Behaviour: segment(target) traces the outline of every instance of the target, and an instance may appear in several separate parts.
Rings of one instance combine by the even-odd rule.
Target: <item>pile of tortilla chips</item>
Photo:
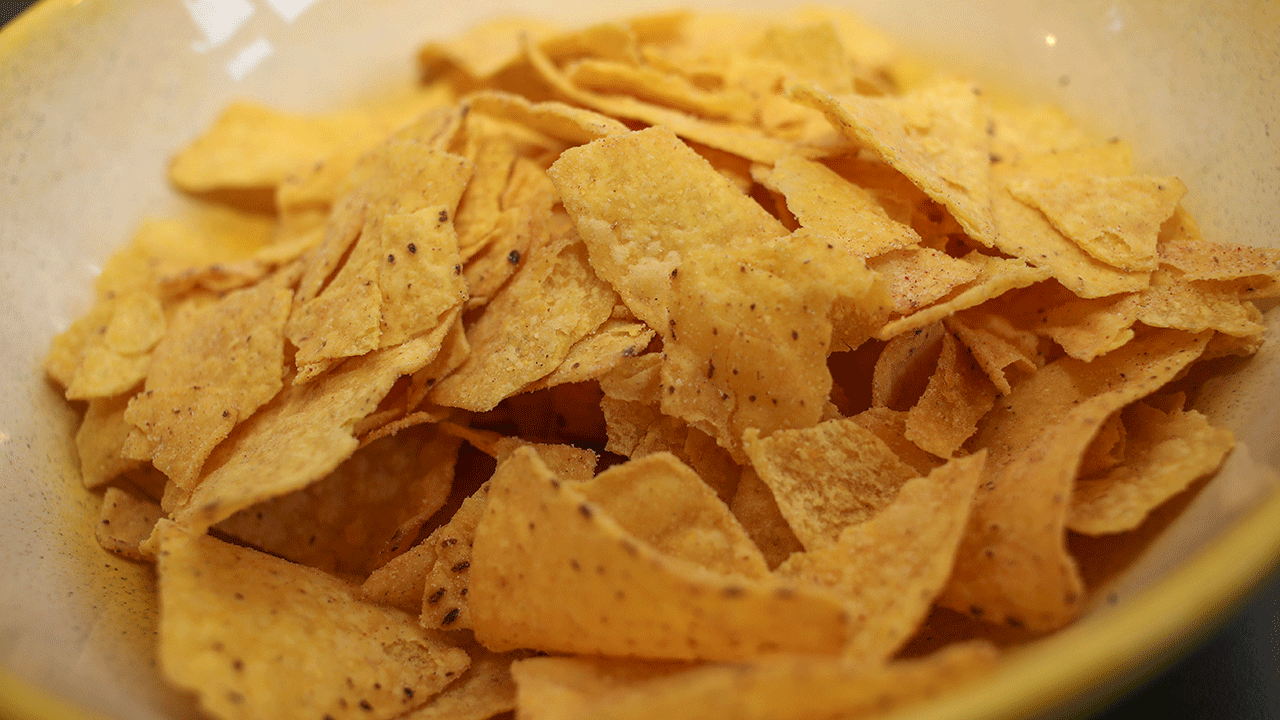
[[[46,370],[87,411],[76,438],[86,486],[106,490],[98,533],[104,548],[157,566],[160,668],[216,718],[485,718],[513,710],[522,718],[821,718],[882,712],[942,691],[992,667],[1012,627],[1028,639],[1070,624],[1091,602],[1069,535],[1121,535],[1222,463],[1234,441],[1192,408],[1197,363],[1256,352],[1265,329],[1254,301],[1278,295],[1277,251],[1206,242],[1180,203],[1186,190],[1177,178],[1142,174],[1122,141],[1097,142],[1052,108],[997,104],[966,79],[931,75],[854,17],[811,9],[776,19],[669,13],[568,30],[520,20],[499,20],[420,49],[421,87],[346,113],[307,117],[236,103],[172,162],[170,180],[197,201],[189,217],[150,222],[103,268],[93,309],[56,339]]]

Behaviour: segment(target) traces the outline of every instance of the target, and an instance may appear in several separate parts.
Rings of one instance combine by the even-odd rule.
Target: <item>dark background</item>
[[[1151,681],[1096,715],[1094,720],[1118,720],[1152,712],[1168,720],[1280,720],[1280,575],[1276,575],[1203,644]],[[0,0],[0,26],[15,17],[33,2]]]

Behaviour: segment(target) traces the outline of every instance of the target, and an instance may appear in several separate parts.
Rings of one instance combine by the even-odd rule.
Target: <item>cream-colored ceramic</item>
[[[194,136],[228,100],[245,95],[298,111],[327,108],[412,78],[411,53],[420,41],[457,32],[479,18],[518,11],[573,23],[670,6],[646,0],[521,0],[45,0],[0,33],[0,295],[0,546],[0,715],[64,718],[85,712],[114,717],[157,718],[191,714],[191,702],[159,684],[150,656],[152,614],[148,571],[99,551],[90,535],[97,499],[81,491],[69,439],[75,417],[38,370],[51,337],[87,306],[96,268],[145,215],[164,215],[179,205],[162,180],[168,154]],[[1280,3],[1200,2],[993,0],[849,0],[873,22],[960,68],[1027,95],[1058,102],[1102,131],[1130,139],[1147,169],[1181,176],[1191,190],[1186,201],[1211,239],[1280,245]],[[1082,708],[1149,671],[1219,615],[1280,556],[1280,422],[1280,354],[1273,343],[1251,362],[1212,382],[1207,408],[1243,440],[1224,468],[1115,589],[1115,605],[1105,604],[1073,628],[1011,658],[994,677],[912,712],[922,717],[1016,717]],[[766,0],[704,1],[698,4],[754,10],[776,5]]]

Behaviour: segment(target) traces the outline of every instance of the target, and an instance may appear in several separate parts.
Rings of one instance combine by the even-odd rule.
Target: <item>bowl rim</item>
[[[1214,536],[1178,566],[1124,602],[1004,656],[995,672],[927,702],[912,705],[890,716],[898,720],[923,720],[931,718],[1055,717],[1084,710],[1093,712],[1155,675],[1207,637],[1249,598],[1269,575],[1280,575],[1280,488],[1273,488],[1237,521]],[[6,667],[0,667],[0,716],[34,720],[90,720],[103,717],[78,707],[18,676]],[[84,0],[38,0],[0,29],[0,61],[18,54],[47,27],[62,20]],[[1063,664],[1062,657],[1076,659]]]

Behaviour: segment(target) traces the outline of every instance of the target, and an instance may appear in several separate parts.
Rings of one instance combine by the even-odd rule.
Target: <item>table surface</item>
[[[1165,718],[1185,720],[1280,720],[1280,574],[1276,574],[1215,633],[1201,645],[1155,678],[1105,709],[1101,709],[1093,720],[1119,720],[1151,712]],[[0,0],[0,27],[32,4],[34,0]]]

